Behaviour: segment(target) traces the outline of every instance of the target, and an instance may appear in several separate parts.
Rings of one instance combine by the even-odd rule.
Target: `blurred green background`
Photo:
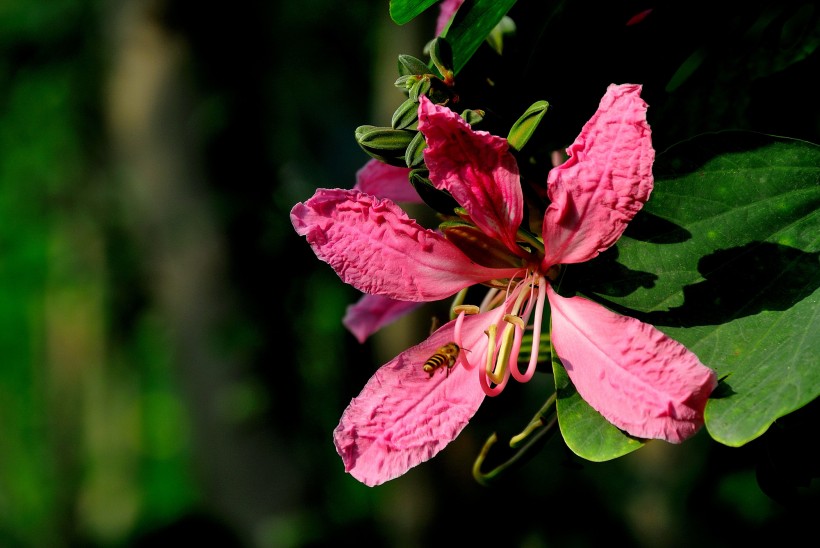
[[[596,546],[615,541],[631,546],[721,546],[799,538],[817,517],[817,404],[786,418],[758,441],[736,450],[712,443],[704,432],[682,446],[654,443],[613,463],[580,462],[556,439],[497,486],[481,487],[471,477],[472,461],[490,432],[520,429],[539,407],[550,378],[511,388],[485,405],[460,438],[436,458],[383,486],[369,489],[345,474],[330,437],[342,411],[380,363],[424,337],[430,321],[424,310],[360,346],[340,325],[343,309],[357,298],[291,229],[288,210],[319,187],[348,187],[367,158],[352,138],[360,124],[386,125],[403,97],[392,85],[398,53],[419,56],[435,25],[433,11],[400,28],[388,19],[388,0],[316,0],[222,3],[181,0],[1,0],[0,5],[0,523],[0,547],[151,546],[204,543],[241,547],[319,547],[354,541],[360,545],[408,547],[498,542],[505,546]],[[817,2],[747,2],[741,10],[706,2],[667,2],[637,27],[623,25],[644,3],[522,2],[509,15],[520,24],[518,94],[506,101],[512,111],[544,97],[555,107],[548,117],[556,149],[572,140],[610,82],[643,82],[657,150],[700,132],[724,128],[748,129],[820,142],[817,88],[819,31]]]

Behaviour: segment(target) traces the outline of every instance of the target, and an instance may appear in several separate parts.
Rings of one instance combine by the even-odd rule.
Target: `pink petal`
[[[443,0],[439,5],[439,13],[436,24],[435,33],[436,36],[440,35],[445,29],[450,22],[458,8],[463,4],[464,0]]]
[[[646,121],[646,104],[640,97],[641,85],[613,85],[608,88],[597,111],[584,127],[576,140],[568,149],[569,158],[564,164],[552,169],[548,176],[548,192],[551,202],[544,216],[543,231],[546,254],[543,264],[544,268],[561,263],[575,263],[587,261],[614,244],[621,235],[630,221],[648,199],[653,186],[652,165],[655,157],[651,142],[651,131]]]
[[[695,434],[703,424],[703,412],[708,398],[717,383],[715,372],[701,363],[693,353],[652,326],[632,318],[616,314],[596,303],[579,297],[565,298],[558,295],[549,286],[548,296],[552,311],[552,340],[558,355],[582,398],[614,425],[639,438],[653,438],[679,443]]]
[[[355,190],[320,189],[305,203],[298,203],[291,209],[291,221],[298,234],[306,236],[317,257],[331,266],[344,282],[365,293],[383,295],[397,300],[414,301],[429,301],[447,298],[465,287],[491,279],[509,277],[517,273],[516,269],[491,269],[474,264],[457,248],[437,232],[422,228],[390,200],[382,200]]]
[[[418,308],[422,303],[406,301],[399,301],[378,295],[369,295],[365,294],[358,302],[347,307],[346,313],[342,321],[343,325],[355,336],[360,343],[364,343],[367,338],[384,326]]]
[[[433,104],[426,96],[421,96],[418,129],[425,135],[427,145],[424,154],[426,164],[430,172],[430,180],[437,188],[446,189],[467,212],[477,226],[489,236],[499,238],[513,251],[519,252],[515,236],[523,217],[523,196],[520,185],[519,172],[515,159],[509,151],[506,139],[494,136],[484,131],[474,131],[459,115],[447,108]]]
[[[482,403],[484,394],[475,375],[475,364],[469,369],[458,363],[449,372],[437,371],[432,378],[422,369],[424,363],[440,347],[454,340],[454,320],[443,326],[425,341],[403,352],[378,370],[357,397],[351,401],[334,432],[334,442],[348,472],[366,485],[375,486],[403,474],[411,468],[433,457],[461,432]],[[477,364],[483,361],[488,339],[483,333],[492,317],[490,313],[465,318],[462,334],[463,353],[468,360]]]
[[[423,202],[409,181],[410,169],[389,165],[375,159],[371,159],[361,168],[356,172],[356,183],[354,188],[368,194],[382,198],[387,198],[395,202],[401,202],[421,204]]]

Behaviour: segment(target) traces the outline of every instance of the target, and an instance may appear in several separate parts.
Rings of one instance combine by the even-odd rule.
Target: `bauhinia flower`
[[[439,231],[424,228],[405,214],[394,202],[355,190],[319,189],[312,198],[293,207],[290,218],[298,234],[305,236],[319,259],[329,263],[343,281],[368,294],[408,302],[428,302],[447,298],[477,283],[490,287],[485,298],[474,310],[462,306],[457,317],[380,368],[345,410],[333,438],[347,471],[367,485],[378,485],[433,457],[461,432],[487,395],[497,395],[511,378],[526,383],[535,373],[546,302],[550,307],[552,345],[581,397],[613,424],[635,437],[681,443],[702,428],[704,406],[716,383],[716,375],[689,350],[650,325],[613,312],[582,297],[562,297],[553,289],[562,265],[588,261],[616,243],[627,225],[647,200],[653,187],[651,134],[639,85],[610,85],[598,108],[567,152],[568,160],[550,171],[546,182],[549,204],[543,216],[540,239],[522,225],[525,207],[518,167],[505,139],[472,129],[458,114],[421,97],[418,127],[426,139],[425,160],[433,186],[449,192],[462,207],[461,220],[442,224]],[[526,368],[521,372],[518,365],[524,331],[531,326],[533,342]]]

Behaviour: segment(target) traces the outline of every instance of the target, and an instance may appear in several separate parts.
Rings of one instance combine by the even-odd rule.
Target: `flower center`
[[[527,382],[533,377],[538,362],[547,279],[537,271],[530,269],[520,281],[512,280],[506,290],[490,289],[479,309],[483,312],[489,312],[495,309],[495,316],[485,332],[488,338],[487,351],[483,367],[477,367],[481,387],[487,395],[494,396],[502,392],[511,374],[518,382]],[[525,371],[521,372],[518,365],[518,360],[523,338],[531,317],[533,317],[532,330],[532,342],[528,364]],[[459,307],[454,310],[459,314],[459,321],[456,328],[456,339],[460,341],[460,324],[465,313],[476,312],[465,307]]]

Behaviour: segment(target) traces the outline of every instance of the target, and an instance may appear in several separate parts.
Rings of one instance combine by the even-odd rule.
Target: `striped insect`
[[[446,366],[448,377],[450,369],[454,366],[459,354],[460,350],[459,346],[454,342],[450,342],[437,349],[435,353],[426,360],[423,365],[423,371],[428,373],[431,379],[437,370]]]

